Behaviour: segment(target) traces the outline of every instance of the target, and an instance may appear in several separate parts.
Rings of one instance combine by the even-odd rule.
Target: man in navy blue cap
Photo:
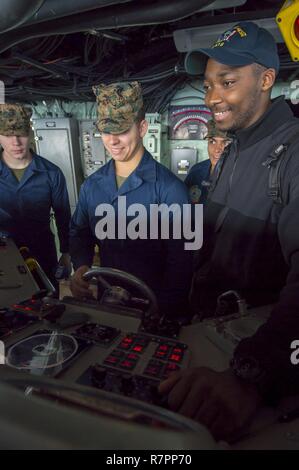
[[[234,439],[252,419],[262,403],[276,403],[284,396],[299,393],[299,367],[292,364],[290,359],[291,343],[299,337],[299,161],[298,157],[299,137],[299,123],[282,97],[271,100],[271,91],[280,66],[275,40],[267,31],[250,22],[243,22],[222,34],[211,48],[191,52],[187,55],[185,65],[188,72],[194,75],[204,74],[205,103],[210,109],[217,128],[232,133],[233,141],[228,150],[221,157],[214,172],[204,216],[204,244],[198,254],[191,298],[194,311],[203,318],[216,314],[218,296],[232,290],[251,307],[273,304],[270,318],[255,334],[240,341],[234,352],[229,370],[217,372],[207,368],[198,368],[175,374],[160,386],[160,392],[166,394],[171,408],[199,421],[209,427],[216,438]],[[228,295],[227,312],[232,312],[230,299]]]
[[[256,63],[268,68],[272,68],[278,73],[280,63],[276,44],[273,37],[266,29],[258,27],[254,22],[242,22],[231,29],[222,33],[211,48],[194,51],[187,54],[185,60],[185,68],[190,75],[198,75],[204,73],[209,58],[213,59],[219,63],[233,67],[240,67]]]

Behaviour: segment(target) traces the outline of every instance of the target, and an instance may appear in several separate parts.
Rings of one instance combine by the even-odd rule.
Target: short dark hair
[[[253,68],[253,72],[256,78],[259,78],[262,74],[263,73],[267,70],[267,67],[263,65],[256,63],[254,63],[252,64]]]
[[[142,108],[140,108],[137,114],[135,122],[138,123],[139,123],[145,119],[145,110],[143,106]]]

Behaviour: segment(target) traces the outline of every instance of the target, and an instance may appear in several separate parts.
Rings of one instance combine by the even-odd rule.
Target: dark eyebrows
[[[233,74],[238,77],[239,75],[237,71],[238,70],[232,69],[229,69],[225,70],[221,71],[223,72],[218,72],[216,76],[216,78],[225,78],[227,76],[231,76],[229,75]],[[204,75],[204,80],[209,81],[208,76]]]

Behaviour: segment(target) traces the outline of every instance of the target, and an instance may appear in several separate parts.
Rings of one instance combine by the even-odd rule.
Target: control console
[[[161,380],[166,379],[171,373],[179,370],[187,366],[189,361],[189,350],[186,344],[156,336],[129,333],[122,336],[116,345],[112,348],[98,361],[90,366],[78,379],[78,383],[125,395],[145,401],[149,403],[162,404],[161,398],[157,392],[157,387]]]
[[[166,321],[166,327],[161,323],[161,331],[165,331],[170,337],[152,334],[159,330],[150,323],[148,333],[140,318],[130,317],[121,309],[117,315],[115,305],[103,311],[92,306],[66,301],[66,303],[45,297],[42,299],[33,297],[15,304],[0,315],[0,326],[2,320],[2,334],[7,345],[7,355],[10,359],[10,365],[33,374],[49,376],[73,381],[78,384],[115,393],[147,402],[164,406],[163,401],[157,392],[158,384],[172,373],[188,366],[190,357],[189,347],[177,339],[179,328],[177,322]],[[128,329],[135,324],[135,331]],[[31,326],[28,334],[26,326]]]

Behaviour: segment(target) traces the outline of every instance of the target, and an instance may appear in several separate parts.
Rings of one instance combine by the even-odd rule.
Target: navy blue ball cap
[[[223,33],[219,37],[211,48],[199,49],[188,53],[185,58],[185,68],[188,73],[192,75],[199,75],[204,73],[206,63],[209,57],[220,63],[233,67],[240,67],[256,63],[264,66],[268,68],[273,68],[277,73],[279,70],[279,57],[275,40],[271,34],[265,29],[260,27],[255,22],[241,22]]]

